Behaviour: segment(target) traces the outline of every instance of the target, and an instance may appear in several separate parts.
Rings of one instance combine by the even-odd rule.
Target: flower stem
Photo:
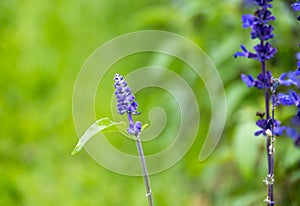
[[[140,134],[136,134],[138,135],[135,135],[136,139],[136,144],[140,161],[142,172],[144,179],[144,183],[146,191],[146,196],[148,199],[148,205],[150,206],[154,206],[154,204],[151,189],[149,177],[147,168],[146,163],[142,146],[140,136]]]
[[[268,196],[270,197],[270,201],[268,205],[272,206],[275,205],[274,196],[274,164],[275,146],[275,142],[274,127],[275,117],[274,119],[275,101],[275,90],[276,89],[272,90],[272,123],[272,133],[271,137],[268,137],[270,141],[269,151],[270,159],[270,169],[269,176],[270,174],[270,179],[268,187]]]
[[[268,173],[266,178],[264,181],[268,188],[268,195],[265,201],[267,202],[267,206],[271,206],[275,205],[274,198],[274,193],[273,189],[274,181],[274,145],[273,147],[274,140],[274,136],[273,132],[274,128],[274,103],[272,103],[272,134],[271,136],[267,135],[265,136],[267,137],[266,144],[266,148],[268,163]],[[261,63],[262,71],[264,78],[265,83],[264,90],[266,114],[266,118],[267,122],[270,118],[269,103],[269,94],[268,89],[266,85],[268,80],[266,77],[267,77],[266,67],[266,63],[267,62],[263,61]],[[261,44],[264,44],[263,40],[262,42],[261,40]]]

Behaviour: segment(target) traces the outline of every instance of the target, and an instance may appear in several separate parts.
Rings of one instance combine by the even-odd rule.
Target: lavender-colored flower
[[[281,95],[281,99],[279,99],[279,102],[283,105],[294,105],[296,106],[298,110],[295,116],[292,120],[292,124],[293,124],[295,128],[299,128],[300,122],[300,95],[295,92],[296,91],[290,90],[288,94],[279,94]],[[290,71],[281,75],[279,79],[280,83],[288,87],[293,85],[300,89],[300,52],[296,53],[297,65],[297,69],[294,71]],[[287,137],[288,136],[294,140],[296,146],[300,146],[300,135],[297,131],[297,130],[289,126],[286,130]],[[300,2],[296,2],[291,5],[295,11],[300,11]],[[297,19],[300,20],[300,16],[298,16]]]
[[[254,46],[255,53],[249,52],[242,44],[242,52],[238,52],[233,56],[237,57],[240,56],[257,60],[261,62],[271,59],[277,51],[277,49],[273,47],[270,43],[261,43],[274,37],[273,32],[274,28],[268,24],[269,22],[275,20],[275,18],[271,12],[268,8],[272,8],[272,5],[268,3],[273,1],[271,0],[255,0],[254,2],[260,6],[256,11],[254,15],[248,14],[242,16],[242,24],[243,28],[251,28],[251,38],[254,39],[258,38],[262,42]]]
[[[254,16],[251,14],[246,14],[242,16],[242,27],[244,28],[248,28],[252,26],[253,26],[254,22],[255,16]]]
[[[272,84],[271,82],[272,76],[271,72],[269,70],[267,73],[266,71],[266,75],[265,79],[262,73],[260,73],[257,77],[257,79],[255,79],[250,75],[241,74],[241,78],[246,85],[250,88],[251,87],[255,87],[259,89],[270,88]]]
[[[296,115],[298,117],[300,117],[300,97],[295,91],[291,90],[288,94],[279,93],[277,96],[278,102],[283,105],[288,105],[286,106],[295,105],[298,109],[298,111]]]
[[[277,98],[279,103],[286,106],[294,105],[294,103],[293,99],[289,94],[279,93],[278,92]]]
[[[129,134],[134,135],[136,135],[140,133],[142,125],[138,120],[135,124],[132,118],[132,115],[136,115],[138,114],[137,109],[138,104],[134,101],[135,97],[132,93],[132,92],[126,81],[124,79],[120,74],[116,74],[114,78],[115,83],[114,86],[116,90],[115,95],[117,99],[117,107],[118,113],[122,115],[123,114],[127,113],[129,124],[129,126],[127,130]]]
[[[255,81],[253,77],[251,76],[253,75],[249,75],[241,74],[241,78],[245,84],[246,84],[248,88],[256,86],[255,85]]]
[[[128,113],[136,114],[138,112],[136,112],[138,104],[134,101],[135,97],[132,93],[131,89],[128,87],[127,83],[124,79],[120,74],[116,74],[114,78],[115,83],[114,86],[116,90],[115,93],[115,95],[117,99],[118,105],[117,103],[118,113],[121,114],[121,115],[127,112]]]
[[[257,60],[261,62],[268,60],[274,57],[274,54],[277,53],[277,49],[273,47],[272,47],[270,43],[267,43],[264,45],[259,44],[255,46],[254,47],[255,52],[256,50],[257,58],[254,59]]]
[[[300,2],[296,2],[291,5],[295,11],[300,11]]]
[[[259,119],[256,123],[257,126],[261,128],[261,129],[255,132],[254,135],[257,136],[261,134],[266,135],[266,130],[271,130],[272,128],[273,123],[272,119]],[[284,132],[286,128],[285,126],[281,126],[281,122],[275,119],[274,122],[274,129],[273,131],[274,135],[279,136],[283,135],[283,131]]]
[[[241,45],[242,52],[238,52],[234,54],[235,59],[236,58],[240,56],[240,57],[244,57],[252,59],[257,59],[257,54],[253,53],[248,51],[244,45]]]
[[[299,90],[300,88],[300,69],[299,67],[294,71],[290,71],[286,73],[282,73],[280,77],[279,76],[279,80],[280,84],[287,86],[295,85]]]
[[[300,11],[300,2],[296,2],[291,5],[295,11]],[[300,16],[299,16],[297,18],[300,22]]]
[[[290,127],[289,126],[286,130],[287,135],[293,140],[296,146],[300,147],[300,134],[294,129]]]
[[[142,124],[140,121],[136,121],[136,123],[134,124],[130,124],[128,129],[127,127],[127,132],[132,135],[136,135],[135,136],[139,134],[141,132]]]

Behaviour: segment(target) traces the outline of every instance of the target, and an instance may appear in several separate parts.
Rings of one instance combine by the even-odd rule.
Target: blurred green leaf
[[[249,115],[253,112],[243,108],[243,110],[239,112],[240,116],[240,122],[236,126],[236,128],[233,137],[234,144],[233,147],[238,168],[243,176],[246,178],[251,178],[255,177],[256,162],[260,157],[259,145],[264,142],[264,138],[260,137],[254,137],[254,132],[258,129],[255,124],[255,120]]]

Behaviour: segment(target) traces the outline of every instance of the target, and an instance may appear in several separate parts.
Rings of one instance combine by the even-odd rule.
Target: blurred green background
[[[202,163],[197,160],[203,141],[201,134],[207,132],[210,114],[209,99],[202,98],[207,93],[201,81],[194,81],[193,74],[177,60],[162,59],[162,65],[172,69],[189,82],[199,101],[201,116],[205,121],[200,125],[200,133],[191,149],[184,158],[171,168],[161,173],[151,176],[152,189],[156,206],[193,206],[200,205],[207,206],[264,205],[263,200],[266,196],[266,187],[262,181],[266,175],[265,141],[263,137],[253,137],[257,110],[263,110],[263,101],[260,91],[246,89],[239,76],[243,72],[258,74],[258,66],[256,62],[244,59],[234,59],[233,55],[242,43],[249,47],[256,42],[249,39],[249,30],[241,29],[241,14],[251,12],[255,9],[239,0],[210,1],[206,0],[112,0],[108,1],[100,0],[0,0],[0,160],[0,206],[27,206],[54,205],[75,206],[84,205],[133,206],[147,205],[142,178],[123,176],[107,170],[96,163],[84,151],[75,156],[69,156],[78,139],[73,123],[72,114],[72,99],[73,87],[81,67],[90,54],[105,42],[125,33],[147,29],[156,29],[177,33],[195,42],[208,54],[221,75],[226,91],[228,103],[228,113],[226,126],[221,140],[211,157]],[[278,205],[299,205],[300,179],[299,163],[300,153],[291,140],[285,137],[278,137],[276,144],[276,181],[275,192]],[[283,71],[295,68],[296,62],[294,55],[297,50],[300,32],[299,25],[295,18],[296,14],[291,11],[290,2],[276,1],[273,10],[278,19],[274,22],[276,39],[272,40],[280,51],[268,66],[276,76]],[[153,105],[159,105],[159,97],[163,100],[169,97],[156,90],[150,92],[142,91],[136,95],[144,114],[147,114]],[[129,58],[120,63],[124,75],[132,69],[151,64],[161,57],[142,55]],[[161,143],[158,139],[155,147],[145,146],[145,153],[154,153],[167,146],[171,139],[162,138]],[[284,121],[294,112],[290,110],[278,108],[277,117]],[[96,104],[97,116],[110,115],[106,105]],[[129,140],[114,138],[112,142],[121,147]],[[166,112],[176,112],[176,107],[166,107],[169,100],[165,100]],[[167,134],[171,134],[177,128],[171,125],[166,127]],[[170,115],[170,121],[176,121],[177,115]],[[112,95],[112,88],[107,90],[107,95]],[[147,122],[147,115],[143,115],[143,122]],[[112,83],[112,76],[106,76]]]

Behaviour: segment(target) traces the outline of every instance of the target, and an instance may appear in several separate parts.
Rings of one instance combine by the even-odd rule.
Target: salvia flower
[[[272,76],[271,72],[269,71],[267,71],[265,77],[261,72],[257,77],[257,79],[254,79],[251,74],[247,75],[243,74],[241,74],[241,78],[244,83],[250,88],[251,87],[256,87],[258,89],[270,88],[272,84],[271,82]]]
[[[261,135],[261,134],[266,135],[266,131],[272,129],[273,122],[272,119],[262,119],[264,118],[260,119],[256,122],[256,125],[261,128],[257,131],[253,134],[256,136]],[[283,135],[284,132],[286,128],[285,126],[281,126],[281,122],[275,119],[274,120],[274,129],[273,131],[274,135],[279,136]]]
[[[138,104],[134,101],[135,97],[132,93],[131,89],[128,87],[127,83],[124,79],[120,74],[116,74],[114,78],[115,83],[114,86],[116,90],[115,93],[115,95],[117,99],[117,105],[118,113],[122,115],[123,114],[127,112],[130,113],[134,114],[138,113],[136,112]]]
[[[299,132],[298,134],[296,130],[290,127],[289,126],[286,130],[287,135],[293,140],[296,146],[300,147],[300,136]]]
[[[271,12],[268,8],[272,8],[272,4],[268,4],[273,0],[257,0],[253,1],[260,6],[253,15],[251,14],[246,14],[242,16],[242,24],[243,28],[251,28],[251,38],[254,39],[258,38],[262,42],[270,39],[274,37],[273,31],[274,29],[272,25],[269,25],[269,22],[275,20],[275,18]],[[244,45],[241,46],[243,52],[237,52],[234,56],[236,57],[240,56],[257,60],[261,62],[271,59],[277,51],[277,49],[267,42],[266,44],[260,43],[254,46],[255,52],[250,52],[246,49]]]
[[[129,126],[127,130],[129,134],[134,135],[136,135],[140,133],[142,125],[138,120],[135,124],[132,118],[132,115],[136,115],[140,113],[137,112],[137,106],[138,106],[137,102],[134,101],[135,97],[132,93],[132,91],[125,80],[124,81],[124,77],[117,73],[114,77],[115,85],[114,83],[115,90],[116,88],[115,94],[117,101],[117,110],[120,115],[127,113],[129,124]]]
[[[300,88],[300,69],[299,67],[294,71],[290,71],[286,73],[282,73],[280,77],[279,78],[280,84],[283,85],[288,86],[295,85],[299,90]]]
[[[300,11],[300,2],[296,2],[291,5],[295,11]]]

